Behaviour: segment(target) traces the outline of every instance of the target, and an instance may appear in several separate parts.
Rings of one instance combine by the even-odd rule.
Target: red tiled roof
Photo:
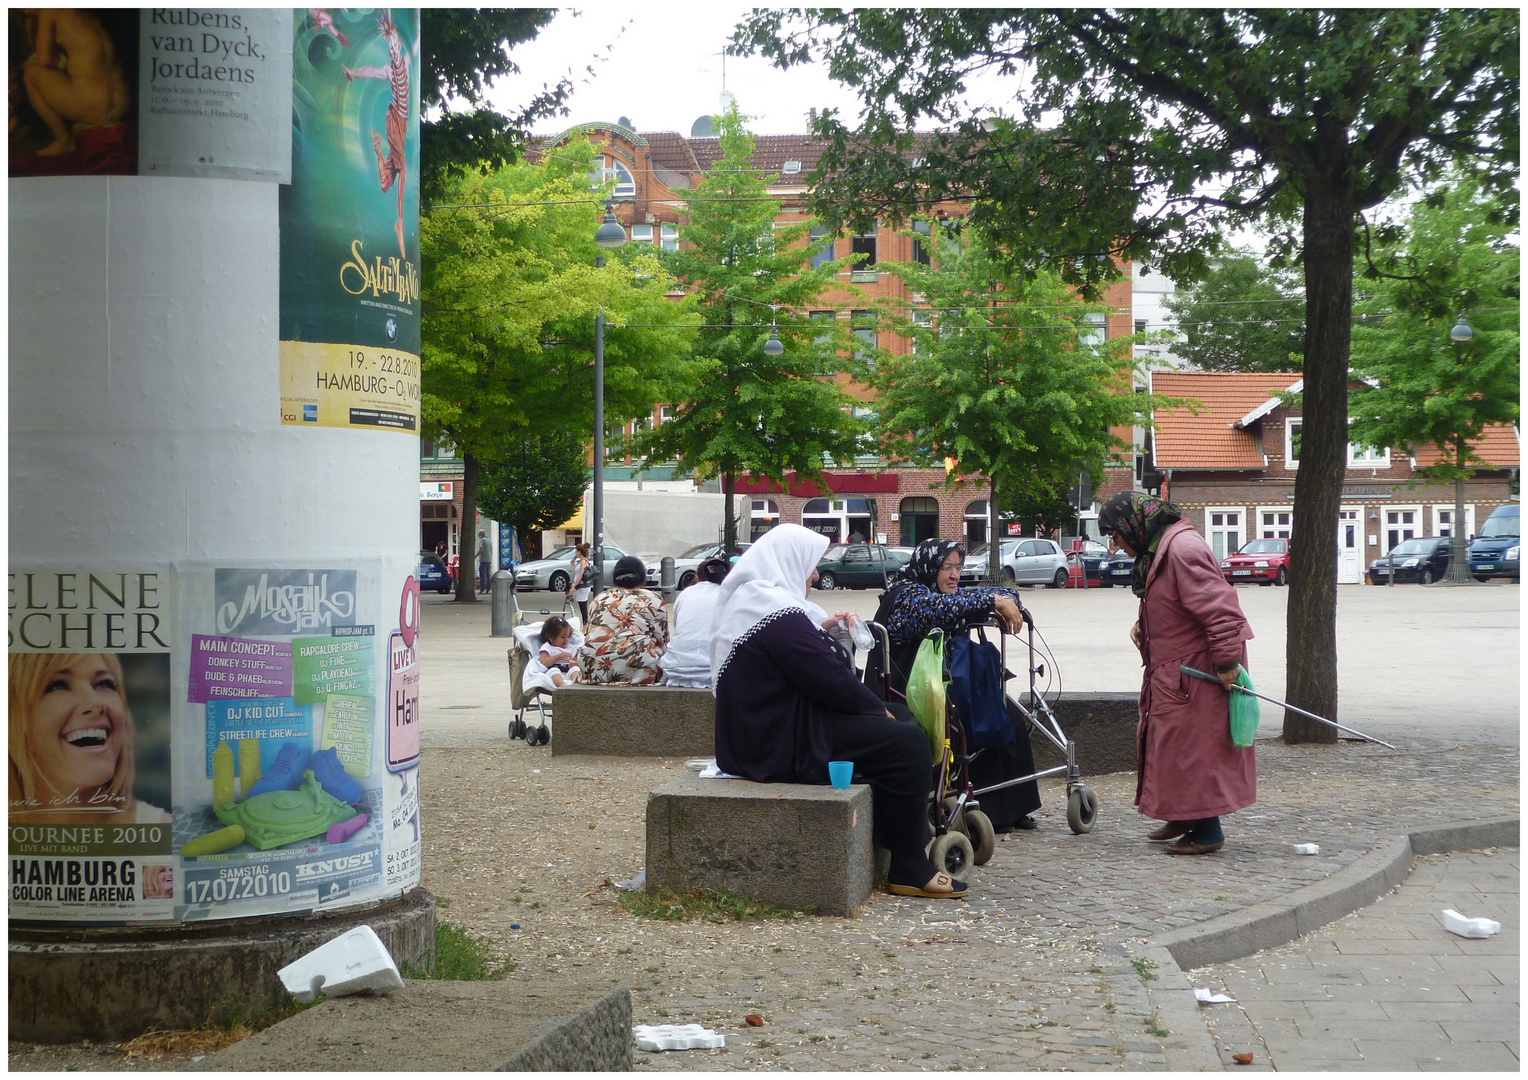
[[[649,132],[642,134],[649,144],[651,163],[655,166],[686,174],[699,171],[700,167],[685,137],[677,132]]]
[[[1201,404],[1197,417],[1186,408],[1156,410],[1157,429],[1153,435],[1156,468],[1224,469],[1262,469],[1265,461],[1258,451],[1255,433],[1232,426],[1237,420],[1302,379],[1300,373],[1223,373],[1159,370],[1151,372],[1151,389],[1154,395],[1195,400]]]
[[[1479,457],[1489,465],[1505,468],[1520,466],[1520,446],[1517,434],[1510,425],[1490,425],[1484,428],[1480,437],[1471,443],[1472,448]],[[1426,467],[1439,463],[1443,457],[1436,446],[1430,443],[1416,447],[1414,456],[1418,467]]]

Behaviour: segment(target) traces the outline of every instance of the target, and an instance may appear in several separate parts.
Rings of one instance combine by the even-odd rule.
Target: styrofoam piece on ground
[[[1469,918],[1452,909],[1443,909],[1444,928],[1458,936],[1469,938],[1487,938],[1500,931],[1501,927],[1498,921],[1483,917]]]
[[[1316,855],[1320,853],[1319,845],[1314,843],[1294,844],[1294,852],[1301,855]]]
[[[715,764],[715,758],[709,759],[692,759],[684,761],[684,768],[689,771],[699,772],[708,766]]]
[[[635,877],[629,880],[614,884],[614,888],[619,891],[633,891],[642,889],[645,885],[646,874],[644,867]]]
[[[1207,988],[1194,988],[1195,997],[1199,1002],[1212,1004],[1221,1003],[1233,1003],[1235,999],[1226,995],[1216,993]]]
[[[716,763],[714,759],[711,759],[698,775],[703,778],[741,778],[734,774],[730,774],[722,771]]]
[[[372,929],[364,925],[350,930],[313,950],[278,971],[278,976],[287,990],[300,1002],[312,1003],[320,991],[331,998],[366,991],[389,993],[403,988],[404,983],[388,951]]]
[[[710,1049],[724,1047],[725,1036],[696,1023],[680,1025],[669,1024],[651,1025],[635,1025],[633,1032],[638,1049],[649,1051],[677,1050],[701,1048]]]

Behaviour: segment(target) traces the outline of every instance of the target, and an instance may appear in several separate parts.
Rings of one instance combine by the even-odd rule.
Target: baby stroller
[[[1026,611],[1030,695],[1028,709],[1003,690],[1004,705],[1027,722],[1018,736],[1024,739],[1032,727],[1063,754],[1067,763],[978,788],[973,785],[970,766],[984,750],[968,748],[967,733],[952,702],[947,702],[942,751],[937,752],[930,801],[930,820],[934,834],[928,857],[939,868],[955,878],[974,865],[985,865],[995,852],[996,832],[990,819],[981,811],[980,796],[1052,775],[1065,774],[1068,799],[1067,820],[1073,834],[1090,832],[1096,818],[1097,797],[1081,780],[1074,742],[1065,736],[1048,702],[1036,687],[1036,676],[1045,674],[1043,665],[1036,665],[1033,620]],[[999,634],[999,657],[1006,657],[1007,632],[1003,622],[991,614],[968,622],[959,632],[995,628]],[[866,676],[880,675],[885,684],[880,690],[883,700],[906,699],[891,688],[891,674],[867,663]],[[879,640],[881,657],[892,656],[890,641],[885,626],[871,622],[870,627]],[[1005,666],[1002,677],[1010,675]]]
[[[515,603],[512,628],[513,642],[508,652],[511,688],[511,705],[514,715],[508,726],[508,738],[523,738],[528,746],[547,745],[551,738],[551,695],[554,685],[549,676],[533,676],[527,686],[526,669],[531,659],[540,649],[540,631],[546,616],[559,615],[568,619],[572,614],[570,601],[565,598],[561,612],[548,609],[525,611]],[[538,723],[529,726],[524,717],[533,706],[536,711]],[[528,622],[528,618],[535,615],[543,616],[540,621]],[[575,632],[575,641],[581,644],[582,635]]]

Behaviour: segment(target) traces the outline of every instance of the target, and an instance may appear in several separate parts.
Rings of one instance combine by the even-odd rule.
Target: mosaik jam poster
[[[280,188],[280,314],[281,422],[286,425],[418,432],[420,411],[419,326],[419,157],[418,14],[416,9],[331,9],[296,9],[293,20],[292,135],[292,183]]]

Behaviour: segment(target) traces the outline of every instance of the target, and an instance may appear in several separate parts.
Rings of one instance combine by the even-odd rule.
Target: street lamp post
[[[1445,580],[1456,585],[1474,583],[1468,564],[1468,543],[1465,533],[1464,498],[1464,477],[1462,472],[1455,478],[1455,499],[1452,528],[1452,554]],[[1449,336],[1454,346],[1457,366],[1462,369],[1464,360],[1464,346],[1473,338],[1473,332],[1462,312],[1457,323],[1451,330]]]
[[[598,580],[602,576],[604,564],[603,472],[604,440],[604,325],[603,308],[600,304],[597,309],[594,355],[594,439],[592,493],[592,560]],[[626,230],[617,220],[613,211],[613,200],[607,199],[604,218],[595,235],[595,242],[601,250],[596,259],[596,269],[602,269],[605,265],[604,251],[619,248],[627,242]]]

